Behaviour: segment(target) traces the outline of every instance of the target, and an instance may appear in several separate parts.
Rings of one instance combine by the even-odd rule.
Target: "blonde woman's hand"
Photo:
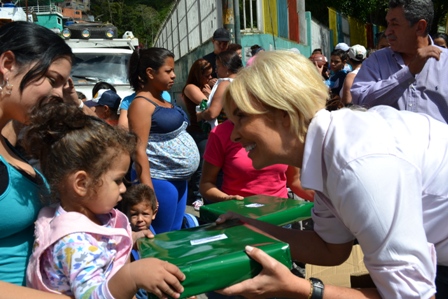
[[[309,287],[309,283],[294,276],[288,268],[270,256],[260,249],[246,245],[246,252],[250,258],[261,264],[263,266],[263,270],[255,277],[217,291],[218,293],[229,296],[237,295],[241,295],[247,298],[258,298],[256,299],[279,297],[297,298],[297,294],[294,294],[295,284],[295,280],[301,280],[300,282],[308,288],[305,292],[308,292]]]

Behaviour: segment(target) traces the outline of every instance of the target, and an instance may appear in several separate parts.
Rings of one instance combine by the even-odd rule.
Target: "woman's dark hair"
[[[437,33],[432,36],[433,40],[437,39],[438,38],[443,38],[441,39],[445,40],[445,42],[448,46],[448,35],[444,33],[439,33],[441,32]]]
[[[154,213],[158,207],[158,203],[154,192],[152,188],[147,185],[143,184],[136,184],[138,185],[133,185],[128,188],[126,192],[122,195],[124,208],[124,212],[128,215],[131,208],[136,205],[144,202],[148,203]]]
[[[228,50],[232,51],[236,51],[242,49],[242,46],[241,45],[236,43],[233,43],[229,45],[227,49]]]
[[[201,88],[203,87],[202,84],[204,74],[205,74],[211,70],[212,70],[212,65],[206,60],[202,58],[201,58],[197,60],[196,60],[191,67],[185,85],[186,86],[189,84],[193,84]],[[184,94],[183,90],[181,94]]]
[[[116,88],[111,84],[106,82],[100,81],[102,82],[97,82],[94,86],[92,90],[92,98],[94,98],[96,94],[97,94],[99,90],[104,89],[108,89],[114,91],[116,93],[117,93]]]
[[[251,55],[254,56],[260,51],[265,49],[262,48],[262,47],[257,44],[254,45],[250,47],[251,51]]]
[[[31,113],[30,124],[25,132],[24,147],[31,156],[39,159],[42,171],[50,186],[52,199],[58,199],[66,176],[80,170],[86,171],[93,180],[90,186],[95,191],[101,183],[101,176],[109,169],[114,158],[123,153],[133,156],[136,145],[136,135],[118,127],[113,127],[100,119],[86,114],[74,104],[68,104],[59,99],[53,99],[48,102],[36,106]]]
[[[128,79],[132,88],[136,91],[138,91],[147,83],[148,79],[146,73],[147,68],[151,68],[156,71],[164,64],[166,59],[170,57],[174,59],[174,54],[170,51],[164,48],[160,48],[152,47],[154,48],[142,49],[136,49],[131,56],[129,63],[128,72]]]
[[[40,79],[44,76],[51,64],[56,60],[63,57],[73,61],[73,54],[71,49],[59,35],[44,27],[30,22],[16,21],[4,25],[0,27],[0,54],[10,51],[14,54],[16,62],[19,68],[19,74],[26,67],[34,63],[36,64],[24,75],[19,88],[21,94],[27,85]]]
[[[227,68],[230,73],[235,74],[243,67],[242,61],[237,52],[233,51],[226,50],[218,54],[217,55],[216,59],[220,61],[223,66]]]
[[[348,60],[348,56],[347,52],[340,49],[336,49],[331,52],[331,56],[338,56],[340,57],[342,61],[346,61]]]

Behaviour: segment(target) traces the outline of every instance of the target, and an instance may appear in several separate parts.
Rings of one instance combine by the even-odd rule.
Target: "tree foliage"
[[[100,21],[106,23],[111,23],[118,28],[118,36],[122,36],[125,31],[132,31],[134,36],[138,37],[140,42],[143,46],[148,47],[153,44],[153,40],[175,1],[173,0],[90,0],[90,10],[89,14],[94,16],[96,21]],[[28,2],[28,6],[43,5],[55,4],[58,0],[19,0],[18,5],[23,6]]]
[[[152,45],[153,40],[161,25],[165,19],[175,1],[173,0],[91,0],[91,14],[98,18],[103,22],[109,22],[117,26],[120,36],[126,31],[132,31],[139,39],[144,46],[148,46]],[[332,7],[346,16],[352,16],[363,22],[386,26],[385,18],[388,6],[388,0],[322,0],[318,1],[314,0],[305,0],[306,10],[311,12],[314,18],[324,25],[328,26],[328,7]],[[437,32],[438,25],[444,27],[447,21],[448,7],[448,0],[433,0],[435,14],[433,23],[430,32],[433,33]],[[39,0],[40,5],[48,5],[49,2],[55,3],[55,0]],[[28,6],[35,5],[38,0],[28,0]],[[18,5],[25,6],[25,0],[20,0]]]
[[[103,22],[108,22],[114,24],[118,29],[118,34],[121,35],[126,31],[132,31],[134,36],[138,37],[141,44],[146,47],[151,46],[156,35],[160,27],[174,2],[173,0],[165,0],[163,1],[157,0],[91,0],[91,14],[95,16],[100,16],[99,20]]]
[[[386,26],[385,18],[388,6],[388,0],[322,0],[318,1],[312,0],[305,0],[306,9],[311,12],[313,17],[323,24],[328,26],[328,7],[331,7],[346,16],[351,16],[363,22]],[[433,33],[437,32],[438,26],[445,26],[446,22],[446,17],[448,13],[448,1],[444,0],[433,0],[434,8],[434,20],[430,32]]]

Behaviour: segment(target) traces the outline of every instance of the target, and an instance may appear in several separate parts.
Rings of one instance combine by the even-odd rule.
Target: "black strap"
[[[1,161],[0,162],[0,195],[2,195],[6,190],[9,184],[9,176],[6,165]]]
[[[322,299],[323,297],[324,290],[324,286],[323,282],[319,279],[311,277],[310,279],[309,279],[312,286],[312,292],[310,298],[311,299]]]
[[[153,105],[157,107],[158,106],[160,106],[151,100],[143,96],[137,96],[133,99],[142,98],[153,104]]]

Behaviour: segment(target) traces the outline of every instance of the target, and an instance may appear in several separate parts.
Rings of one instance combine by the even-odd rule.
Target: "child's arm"
[[[119,298],[132,298],[140,287],[160,297],[164,294],[177,299],[183,290],[180,281],[184,280],[185,276],[176,266],[157,259],[144,259],[123,265],[112,277],[109,273],[116,253],[111,251],[114,246],[110,241],[105,250],[91,234],[77,233],[66,236],[57,242],[43,254],[41,263],[42,275],[50,282],[49,288],[66,293],[68,288],[74,294],[75,298],[83,298],[95,299],[104,298],[108,299]]]
[[[41,291],[26,287],[16,285],[0,281],[0,299],[21,299],[25,298],[42,299],[68,299],[72,298],[64,295],[53,294],[46,292]]]

